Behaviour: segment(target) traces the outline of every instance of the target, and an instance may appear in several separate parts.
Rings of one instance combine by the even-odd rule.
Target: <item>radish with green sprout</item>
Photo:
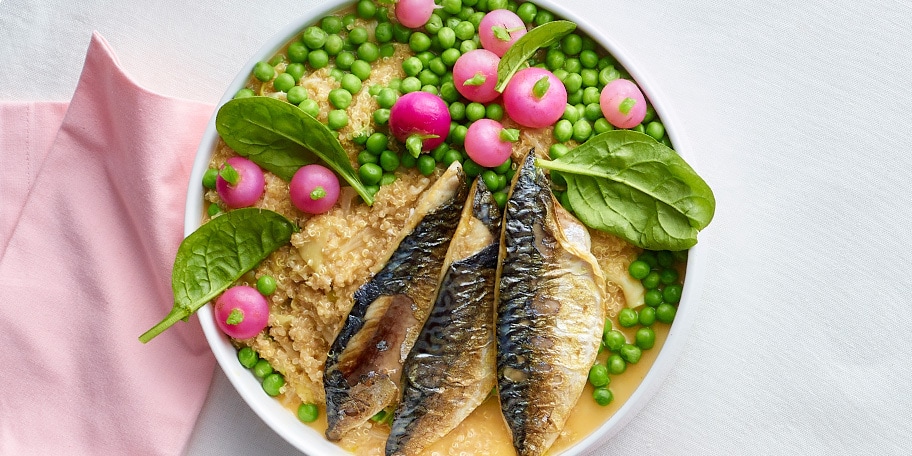
[[[471,124],[467,129],[464,145],[466,153],[476,163],[484,167],[496,167],[502,164],[511,156],[513,144],[519,139],[519,129],[506,129],[500,122],[489,119],[479,119]]]
[[[340,191],[340,184],[338,178],[330,169],[318,164],[311,164],[302,167],[295,173],[289,184],[289,191],[290,199],[293,205],[303,212],[311,214],[320,214],[329,211],[335,204],[339,197]]]
[[[390,131],[396,139],[404,143],[411,156],[417,157],[421,152],[430,150],[440,145],[446,138],[449,133],[451,118],[446,102],[437,95],[421,91],[408,93],[398,98],[390,110],[390,115],[388,120]]]
[[[456,61],[453,67],[453,83],[460,94],[471,101],[486,103],[494,100],[501,94],[495,90],[498,79],[498,66],[501,59],[494,53],[484,49],[474,49],[460,56]]]
[[[216,190],[220,197],[229,208],[239,208],[252,206],[262,195],[265,190],[265,180],[263,172],[260,167],[248,159],[240,157],[232,157],[227,160],[226,164],[222,166],[216,179]]]
[[[399,0],[396,2],[395,13],[396,17],[401,24],[410,28],[418,28],[424,25],[430,18],[436,6],[434,0]]]
[[[507,84],[503,92],[503,100],[504,108],[509,117],[521,125],[531,128],[541,128],[553,125],[563,115],[567,102],[567,92],[562,82],[551,72],[541,68],[531,67],[516,72]]]
[[[633,128],[644,120],[648,108],[643,93],[632,81],[624,79],[616,79],[605,85],[601,92],[599,100],[601,110],[605,118],[616,128]]]
[[[494,53],[499,57],[502,57],[514,42],[527,33],[525,25],[520,17],[515,13],[506,9],[498,9],[489,12],[482,19],[479,24],[478,31],[480,42],[483,48]]]
[[[269,314],[269,305],[265,297],[254,288],[242,285],[229,288],[217,298],[214,308],[214,313],[218,327],[229,336],[235,339],[248,339],[257,335],[267,326]]]

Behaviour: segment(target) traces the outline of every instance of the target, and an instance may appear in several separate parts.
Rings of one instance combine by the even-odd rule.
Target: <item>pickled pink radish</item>
[[[513,142],[505,138],[503,125],[497,121],[489,119],[479,119],[471,124],[467,129],[464,145],[467,154],[476,163],[484,167],[495,167],[504,163],[511,155]]]
[[[251,206],[259,200],[265,190],[265,180],[263,172],[254,162],[242,157],[232,157],[227,160],[227,164],[236,171],[236,182],[230,183],[223,176],[231,174],[222,167],[216,180],[216,190],[220,197],[229,208],[239,208]]]
[[[404,143],[409,147],[409,137],[419,138],[421,142],[421,150],[426,151],[434,148],[443,143],[449,133],[451,118],[446,102],[437,95],[420,91],[408,93],[398,98],[390,110],[389,125],[390,131],[396,139]]]
[[[247,286],[236,286],[228,289],[217,298],[214,308],[216,322],[220,329],[229,336],[236,339],[246,339],[254,337],[262,331],[268,323],[269,305],[265,297],[254,288]]]
[[[305,213],[314,214],[324,213],[333,207],[339,198],[340,190],[340,184],[338,178],[330,169],[318,164],[312,164],[301,167],[294,175],[289,185],[290,199],[294,206]]]
[[[395,13],[396,17],[401,24],[410,28],[418,28],[424,25],[430,18],[436,6],[434,0],[397,0],[395,8]]]
[[[605,118],[616,128],[631,128],[641,123],[645,118],[647,106],[643,93],[632,81],[624,79],[617,79],[608,83],[602,90],[600,97],[600,107]]]
[[[509,117],[521,125],[531,128],[540,128],[553,125],[563,114],[567,101],[567,92],[562,82],[551,72],[542,68],[532,67],[518,71],[509,81],[503,92],[503,102],[505,110]]]
[[[500,59],[495,53],[484,49],[475,49],[460,56],[456,61],[453,68],[453,83],[460,94],[471,101],[486,103],[494,100],[501,94],[495,90],[498,78],[497,70]]]
[[[512,44],[527,32],[525,25],[518,15],[511,11],[506,9],[498,9],[489,12],[482,19],[479,24],[478,31],[480,42],[483,48],[492,52],[499,57],[503,56]]]

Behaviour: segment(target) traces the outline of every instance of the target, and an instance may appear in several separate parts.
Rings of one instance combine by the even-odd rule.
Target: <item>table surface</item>
[[[679,360],[651,401],[617,436],[592,454],[904,454],[912,447],[908,414],[912,407],[912,337],[909,298],[912,282],[908,224],[912,217],[912,154],[909,146],[912,93],[912,6],[907,0],[805,2],[772,0],[693,0],[689,2],[565,0],[567,9],[592,12],[590,22],[626,50],[680,121],[681,133],[693,151],[692,163],[714,190],[718,204],[714,221],[699,237],[706,248],[706,278],[692,330]],[[265,6],[238,0],[184,2],[56,1],[0,0],[0,100],[67,100],[74,90],[92,30],[97,30],[112,44],[124,68],[142,85],[160,93],[216,103],[235,74],[264,41],[298,15],[320,3],[314,0],[274,0]],[[240,399],[219,369],[186,454],[296,454],[295,450],[266,427]]]

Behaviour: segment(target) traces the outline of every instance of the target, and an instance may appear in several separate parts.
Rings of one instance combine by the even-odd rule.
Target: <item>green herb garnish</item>
[[[219,109],[216,118],[217,131],[226,144],[239,154],[251,160],[284,180],[289,181],[300,167],[313,163],[320,159],[348,183],[368,205],[372,204],[373,197],[360,180],[341,144],[332,130],[296,106],[274,98],[257,96],[230,100]]]
[[[685,250],[696,244],[698,231],[706,227],[714,216],[715,200],[711,189],[675,151],[645,134],[629,130],[615,130],[599,134],[559,158],[552,160],[536,160],[539,167],[559,172],[566,182],[566,193],[575,214],[587,226],[617,235],[642,248],[650,250]]]
[[[557,42],[562,38],[576,29],[576,23],[564,20],[558,20],[543,24],[532,29],[514,42],[502,57],[498,66],[498,82],[495,88],[498,92],[502,92],[513,75],[526,64],[526,61],[540,49],[551,45]]]
[[[230,211],[211,220],[186,237],[179,246],[172,271],[173,308],[165,318],[138,338],[144,344],[177,322],[188,317],[227,288],[245,273],[252,269],[271,253],[289,242],[292,234],[297,230],[296,225],[280,214],[256,208],[245,208]]]

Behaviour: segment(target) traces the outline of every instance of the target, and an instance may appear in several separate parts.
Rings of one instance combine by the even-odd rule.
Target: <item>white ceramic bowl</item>
[[[264,422],[296,448],[310,455],[345,455],[349,454],[325,439],[323,435],[298,420],[295,414],[264,393],[259,380],[238,362],[235,348],[215,324],[211,305],[207,304],[198,313],[203,330],[217,360],[227,377],[245,401]],[[698,244],[689,253],[682,299],[665,343],[646,377],[625,404],[608,420],[589,436],[561,454],[563,456],[576,455],[595,448],[612,437],[641,410],[659,387],[680,354],[693,321],[702,288],[704,269],[704,244]],[[690,149],[679,132],[678,123],[673,110],[667,109],[664,98],[656,87],[650,84],[648,76],[640,73],[636,65],[636,56],[619,47],[611,38],[610,31],[598,30],[581,17],[581,12],[575,12],[551,0],[537,0],[536,4],[578,24],[579,28],[597,41],[623,65],[641,88],[661,119],[678,153],[686,159],[690,158]],[[353,0],[329,0],[281,29],[250,59],[228,88],[218,106],[230,100],[237,91],[245,86],[255,62],[269,59],[306,26],[311,25],[327,14],[353,3]],[[203,188],[199,185],[206,170],[217,141],[214,115],[208,124],[199,147],[191,174],[185,213],[185,237],[199,227],[203,212]]]

